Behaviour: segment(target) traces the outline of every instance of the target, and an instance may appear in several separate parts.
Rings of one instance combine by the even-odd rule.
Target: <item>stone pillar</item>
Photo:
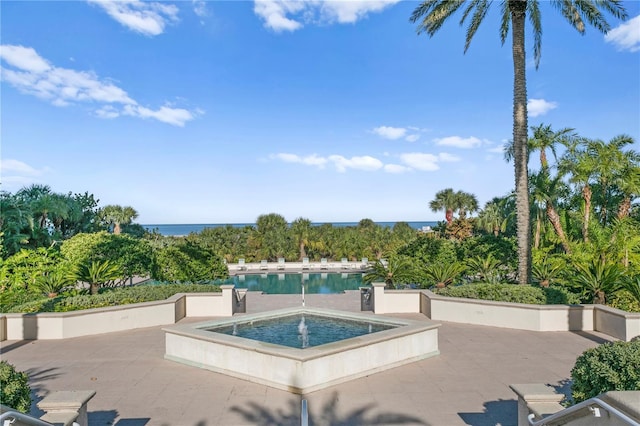
[[[52,423],[71,424],[76,423],[80,426],[88,426],[87,405],[88,401],[95,396],[96,392],[92,391],[59,391],[51,392],[37,404],[38,408],[45,411],[45,415],[40,418],[44,421]]]
[[[223,307],[220,313],[221,316],[233,316],[235,306],[236,302],[234,294],[234,284],[226,284],[219,287],[222,289],[222,299],[223,297],[222,305]]]
[[[564,409],[560,402],[564,399],[564,395],[556,392],[554,388],[543,384],[514,384],[509,387],[515,392],[518,397],[518,426],[529,426],[528,415],[534,414],[534,420],[537,421]]]
[[[373,312],[377,314],[382,314],[386,313],[385,293],[384,292],[385,287],[385,283],[372,283],[373,291],[372,304],[373,302]]]

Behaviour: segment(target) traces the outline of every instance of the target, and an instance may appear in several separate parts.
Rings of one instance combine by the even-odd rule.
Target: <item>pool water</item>
[[[279,274],[255,274],[234,276],[225,282],[228,284],[234,284],[237,288],[242,289],[246,288],[249,291],[259,291],[270,294],[301,294],[303,282],[306,294],[332,294],[341,293],[347,290],[357,290],[363,285],[361,273],[281,273]]]
[[[295,314],[268,319],[235,323],[230,325],[205,329],[208,331],[226,334],[294,348],[300,348],[313,347],[398,327],[395,325],[349,319],[306,314]]]

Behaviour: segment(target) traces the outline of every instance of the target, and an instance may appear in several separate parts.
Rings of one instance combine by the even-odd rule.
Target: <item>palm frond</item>
[[[473,15],[472,20],[467,30],[464,51],[465,52],[467,51],[474,36],[477,30],[484,19],[488,11],[491,4],[488,0],[478,0],[474,2],[476,5],[475,12]]]
[[[540,60],[541,54],[542,35],[542,31],[541,16],[539,8],[539,3],[537,0],[527,1],[527,12],[533,29],[534,41],[534,56],[536,68],[538,68]]]

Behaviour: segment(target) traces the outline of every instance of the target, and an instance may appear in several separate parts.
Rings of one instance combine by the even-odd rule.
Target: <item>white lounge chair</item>
[[[304,257],[302,260],[302,268],[303,270],[308,269],[306,270],[310,269],[309,257]]]
[[[245,271],[247,270],[247,267],[245,263],[245,259],[244,258],[240,258],[239,260],[238,258],[238,270]]]
[[[329,266],[326,258],[321,258],[320,265],[320,269],[328,269]]]
[[[268,264],[267,260],[261,260],[260,265],[260,270],[268,270]]]
[[[280,270],[285,270],[285,258],[278,258],[278,262],[277,269]]]
[[[341,268],[343,269],[347,269],[349,268],[348,259],[346,258],[342,258],[341,261]]]

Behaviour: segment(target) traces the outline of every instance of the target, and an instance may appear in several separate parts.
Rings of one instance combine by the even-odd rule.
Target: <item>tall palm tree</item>
[[[560,197],[560,194],[563,190],[563,183],[559,177],[551,178],[548,172],[541,170],[540,172],[531,174],[530,180],[531,188],[531,195],[535,204],[539,204],[544,210],[549,220],[553,227],[555,232],[563,247],[565,253],[570,254],[571,250],[568,240],[564,232],[560,218],[556,206],[556,199]]]
[[[587,155],[594,159],[592,163],[597,189],[596,191],[601,223],[606,226],[612,219],[609,214],[610,203],[620,191],[619,185],[622,181],[628,196],[632,196],[634,192],[638,190],[636,186],[638,177],[625,179],[628,172],[632,175],[638,171],[638,154],[634,151],[624,151],[625,147],[634,143],[634,139],[627,135],[619,135],[606,142],[599,140],[588,140],[586,147]]]
[[[492,232],[497,237],[500,233],[506,231],[507,219],[503,216],[501,207],[499,206],[497,202],[491,201],[486,204],[484,209],[479,213],[477,222],[478,226],[487,232]]]
[[[453,213],[456,203],[456,194],[451,188],[447,188],[436,193],[435,199],[430,202],[430,207],[433,212],[436,212],[444,210],[445,212],[445,218],[449,226],[453,220]]]
[[[103,220],[108,224],[113,226],[113,234],[117,235],[121,233],[121,225],[127,225],[132,223],[132,221],[138,217],[138,212],[133,207],[127,206],[123,207],[118,205],[107,205],[102,210]]]
[[[458,215],[459,219],[465,219],[467,214],[468,213],[472,213],[478,210],[478,202],[476,196],[473,194],[462,191],[456,191],[454,198],[454,206],[458,211]]]
[[[305,248],[309,242],[311,231],[311,226],[312,222],[308,219],[300,217],[294,220],[291,225],[291,230],[293,234],[295,239],[298,243],[299,251],[299,259],[302,261],[303,258],[307,256]]]
[[[570,147],[562,158],[559,164],[559,174],[564,175],[568,175],[569,182],[575,185],[577,190],[581,193],[583,200],[582,234],[584,243],[589,241],[589,223],[591,218],[592,204],[592,193],[591,184],[594,176],[597,159],[591,156],[584,147],[587,145],[587,140],[583,139]]]
[[[530,281],[531,271],[531,244],[529,208],[527,132],[528,127],[527,112],[525,37],[525,23],[528,15],[534,34],[534,57],[537,68],[540,62],[542,27],[538,0],[502,0],[500,35],[502,43],[506,41],[510,28],[512,28],[512,51],[514,70],[513,133],[515,182],[517,217],[518,265],[518,280],[520,284],[526,284]],[[493,2],[489,0],[474,0],[470,1],[452,0],[424,0],[412,13],[410,21],[414,23],[418,22],[417,33],[426,33],[432,37],[455,12],[463,8],[462,24],[469,16],[471,20],[467,29],[464,51],[466,52],[478,28]],[[600,10],[605,10],[617,18],[626,19],[628,15],[619,0],[552,0],[552,4],[557,7],[573,28],[581,33],[585,33],[585,21],[605,34],[611,28]]]
[[[549,171],[549,166],[546,151],[551,150],[553,157],[557,160],[556,146],[559,144],[566,146],[571,146],[578,136],[574,133],[574,129],[566,128],[556,131],[552,130],[551,125],[540,124],[540,125],[531,127],[533,135],[528,141],[529,149],[532,151],[539,150],[541,169]]]

